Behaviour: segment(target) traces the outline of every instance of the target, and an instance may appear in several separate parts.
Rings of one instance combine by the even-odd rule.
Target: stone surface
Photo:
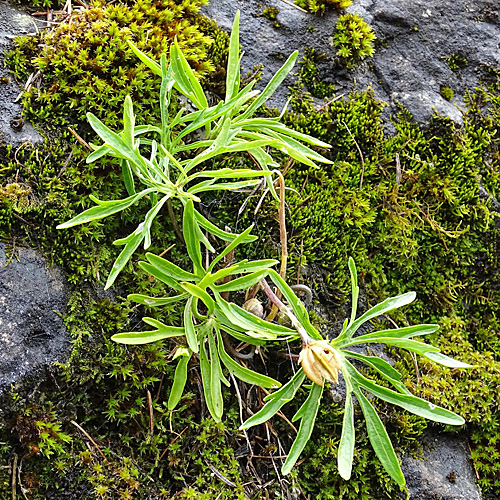
[[[402,469],[406,478],[411,500],[481,500],[481,494],[475,482],[475,474],[469,458],[469,450],[467,444],[467,437],[463,435],[442,434],[427,432],[423,437],[422,443],[423,447],[423,460],[407,456],[403,458]]]
[[[8,70],[4,66],[4,53],[13,47],[13,39],[17,36],[32,34],[36,33],[37,29],[34,18],[28,14],[15,8],[0,0],[0,143],[6,143],[18,146],[24,142],[39,143],[43,141],[42,137],[36,132],[30,123],[21,121],[22,106],[20,102],[15,102],[21,91],[20,87]]]
[[[67,292],[63,273],[56,267],[47,268],[46,262],[35,250],[28,248],[17,248],[12,258],[7,257],[5,245],[0,243],[0,393],[22,377],[28,374],[32,377],[42,372],[44,367],[55,361],[64,361],[70,350],[70,339],[62,320],[56,312],[63,313],[67,302]]]
[[[486,73],[488,66],[500,67],[500,31],[499,4],[497,0],[472,1],[460,0],[356,0],[346,11],[360,14],[374,29],[377,35],[375,56],[358,65],[352,73],[343,69],[336,60],[336,51],[330,43],[339,14],[332,12],[319,16],[304,13],[282,1],[240,0],[211,0],[210,5],[204,8],[204,12],[215,19],[225,29],[230,29],[236,10],[241,9],[241,44],[244,51],[243,66],[245,71],[251,70],[256,63],[264,63],[263,82],[267,82],[292,51],[298,49],[303,53],[305,47],[314,47],[318,53],[325,53],[325,57],[319,68],[323,79],[336,84],[336,95],[351,91],[355,82],[359,91],[372,84],[376,96],[389,104],[386,115],[397,113],[398,103],[404,104],[420,123],[427,123],[434,109],[460,123],[464,92],[475,87]],[[276,29],[271,21],[262,16],[263,9],[272,5],[280,8],[277,21],[282,26]],[[444,58],[456,55],[467,60],[466,66],[453,72]],[[451,87],[455,95],[451,103],[447,101],[440,94],[441,85]],[[282,88],[271,105],[282,105],[285,101],[286,89]]]

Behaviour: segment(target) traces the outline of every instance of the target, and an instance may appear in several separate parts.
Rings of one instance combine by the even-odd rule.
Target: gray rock
[[[22,106],[20,102],[15,102],[20,93],[21,89],[13,77],[4,66],[4,53],[8,50],[13,48],[13,39],[17,36],[36,34],[37,28],[34,18],[28,14],[13,7],[0,0],[0,143],[6,143],[18,146],[26,141],[35,144],[43,142],[42,138],[30,123],[22,120]]]
[[[406,478],[411,500],[481,500],[481,494],[478,487],[475,483],[475,474],[469,456],[469,451],[467,445],[467,437],[463,435],[441,434],[431,431],[423,435],[423,459],[418,459],[407,455],[403,458],[402,469]]]
[[[500,23],[497,0],[485,0],[471,3],[464,0],[357,0],[346,11],[359,14],[376,30],[377,40],[375,56],[358,65],[353,72],[344,70],[336,60],[336,50],[330,43],[338,16],[334,11],[322,16],[308,14],[278,0],[264,2],[260,0],[213,0],[203,11],[215,19],[225,29],[230,29],[236,10],[241,9],[241,44],[244,51],[243,66],[245,71],[251,70],[256,63],[264,64],[263,83],[266,83],[293,50],[298,49],[302,52],[309,46],[326,56],[319,67],[322,78],[336,84],[336,94],[348,92],[355,86],[361,90],[372,84],[376,96],[389,104],[386,116],[397,112],[399,103],[403,104],[414,116],[419,123],[426,123],[435,110],[460,124],[465,91],[477,86],[487,66],[500,67]],[[282,27],[276,29],[269,20],[262,16],[263,9],[271,5],[281,8],[277,20]],[[450,68],[446,59],[453,55],[466,59],[467,65],[454,71]],[[286,90],[284,85],[270,104],[279,107],[286,101]],[[446,101],[440,94],[440,86],[449,86],[454,92],[455,96],[452,102]],[[291,84],[291,77],[286,83]]]
[[[70,339],[62,320],[55,312],[64,313],[68,295],[62,271],[55,267],[48,268],[46,262],[35,250],[28,248],[17,248],[15,256],[11,259],[7,258],[5,244],[0,244],[0,393],[21,378],[27,375],[33,377],[38,375],[44,367],[56,361],[64,361],[70,353]]]

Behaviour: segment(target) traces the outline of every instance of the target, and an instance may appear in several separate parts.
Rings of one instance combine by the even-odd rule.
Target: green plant
[[[440,93],[443,98],[448,101],[452,101],[454,97],[454,93],[452,89],[448,86],[441,86],[440,89]]]
[[[349,259],[352,287],[352,311],[339,336],[332,340],[325,339],[312,324],[306,309],[280,274],[271,269],[276,260],[242,261],[228,265],[223,260],[242,243],[252,241],[251,226],[238,236],[219,230],[195,210],[196,194],[205,190],[224,189],[252,185],[253,181],[245,180],[227,184],[216,184],[220,179],[265,176],[268,181],[268,189],[273,192],[273,184],[269,181],[271,157],[262,155],[264,146],[272,146],[311,167],[315,166],[312,159],[328,163],[323,157],[296,141],[294,137],[321,146],[326,145],[306,135],[295,133],[272,118],[249,119],[287,75],[297,55],[292,55],[260,96],[253,92],[254,81],[239,92],[238,20],[237,14],[230,43],[225,102],[209,108],[202,89],[177,45],[171,47],[169,67],[163,54],[160,66],[134,47],[137,56],[162,78],[161,109],[163,120],[161,128],[149,126],[135,129],[131,99],[125,100],[124,129],[120,134],[115,134],[90,113],[88,117],[93,128],[106,143],[89,156],[90,162],[108,153],[121,159],[125,184],[131,196],[123,201],[102,202],[60,227],[66,227],[104,217],[122,210],[147,194],[152,197],[153,208],[135,233],[118,242],[126,245],[108,279],[108,287],[143,239],[150,243],[149,226],[163,204],[173,197],[180,199],[184,207],[182,232],[193,271],[186,271],[167,260],[152,254],[146,254],[147,262],[139,263],[142,269],[176,291],[177,295],[157,298],[141,294],[130,294],[129,299],[149,307],[159,307],[178,302],[184,302],[181,326],[166,324],[153,318],[143,318],[155,330],[117,333],[111,339],[123,344],[145,344],[168,338],[176,338],[175,357],[178,361],[167,407],[172,411],[180,401],[186,383],[188,363],[195,355],[199,356],[203,389],[208,409],[215,420],[220,421],[223,414],[222,385],[230,385],[221,365],[240,380],[266,388],[279,388],[280,382],[238,364],[227,352],[225,338],[230,337],[256,347],[301,337],[302,349],[299,358],[302,368],[281,388],[266,397],[267,404],[241,426],[245,429],[265,422],[293,399],[307,377],[313,382],[306,400],[292,420],[301,420],[299,431],[282,469],[284,475],[290,472],[310,438],[321,402],[324,380],[337,383],[341,371],[347,388],[342,435],[338,455],[338,469],[343,478],[350,479],[354,449],[354,422],[353,395],[357,398],[365,417],[369,439],[377,456],[390,477],[401,486],[405,481],[390,439],[375,409],[365,396],[364,391],[428,419],[451,425],[462,425],[465,419],[452,412],[412,395],[401,380],[401,374],[383,359],[358,353],[353,346],[368,343],[380,343],[409,350],[440,364],[457,369],[470,366],[440,353],[438,348],[413,340],[413,337],[433,333],[439,329],[437,325],[419,325],[354,336],[357,330],[369,320],[410,303],[416,298],[412,292],[387,299],[356,319],[359,289],[354,261]],[[290,323],[291,327],[273,323],[269,316],[265,321],[222,295],[247,290],[257,285],[261,286],[270,301]],[[263,171],[222,169],[191,174],[193,168],[222,153],[251,150]],[[174,87],[191,100],[199,110],[184,116],[182,109],[171,123],[167,121],[170,92]],[[210,262],[208,258],[203,263],[202,244],[210,253],[215,251],[202,229],[229,242],[225,249]],[[365,363],[396,390],[379,385],[359,371],[354,363]],[[185,144],[181,139],[203,126],[205,130],[205,140]],[[203,148],[195,157],[178,161],[175,156],[181,152]],[[161,137],[158,144],[153,140],[135,141],[135,136],[152,132]],[[148,187],[136,195],[132,173]],[[200,177],[209,179],[184,190],[184,186]],[[150,161],[139,150],[141,145],[150,147]],[[274,292],[266,281],[269,276],[279,291]],[[170,178],[171,170],[180,172],[174,183]],[[246,109],[241,107],[253,97],[257,97]],[[175,125],[185,125],[184,129],[174,132]],[[157,200],[156,193],[162,193],[162,200]]]
[[[239,46],[239,12],[235,19],[230,42],[225,101],[209,107],[206,95],[176,42],[170,48],[170,66],[164,53],[159,65],[129,42],[135,54],[156,74],[162,78],[160,96],[161,126],[136,126],[132,100],[126,96],[123,115],[124,129],[117,134],[91,113],[87,114],[88,122],[104,142],[102,146],[93,146],[94,152],[86,159],[89,164],[107,154],[119,159],[122,167],[123,178],[129,197],[123,200],[103,201],[91,196],[96,205],[57,227],[61,229],[100,219],[119,212],[135,204],[148,195],[152,205],[144,220],[128,237],[114,242],[125,247],[116,260],[107,279],[106,288],[110,287],[133,253],[143,241],[145,250],[151,245],[151,224],[165,204],[171,209],[171,199],[178,198],[184,206],[189,200],[200,201],[199,194],[206,191],[235,189],[254,186],[260,182],[256,177],[266,177],[269,191],[276,197],[270,171],[276,164],[264,148],[273,147],[314,168],[314,161],[329,163],[327,159],[300,143],[298,139],[320,147],[330,147],[326,143],[295,131],[283,125],[278,118],[251,118],[254,114],[270,97],[293,67],[298,54],[293,53],[261,93],[253,89],[257,80],[251,81],[240,91]],[[249,152],[262,170],[240,169],[194,170],[220,154]],[[189,99],[198,110],[187,114],[184,107],[173,118],[169,117],[169,106],[174,88]],[[202,228],[227,241],[234,241],[236,235],[218,229],[195,210],[197,220]],[[146,188],[137,193],[134,177]],[[192,140],[197,132],[205,135],[202,140]],[[145,134],[155,134],[156,139],[140,138]],[[234,182],[219,182],[234,178],[245,179]],[[211,245],[205,237],[205,246],[213,252]],[[149,154],[143,154],[146,148]]]
[[[268,19],[273,22],[273,26],[277,28],[281,27],[280,26],[279,22],[277,21],[277,17],[280,11],[280,9],[276,7],[272,6],[274,7],[269,7],[264,9],[262,15]]]
[[[334,8],[338,10],[342,10],[346,8],[352,4],[352,0],[295,0],[295,4],[313,13],[318,13],[323,14],[326,10],[330,8]]]
[[[333,37],[333,43],[337,49],[337,54],[345,63],[348,68],[353,68],[355,63],[369,56],[373,56],[374,51],[373,42],[376,38],[374,31],[358,14],[344,14],[339,17],[335,29],[335,33]]]

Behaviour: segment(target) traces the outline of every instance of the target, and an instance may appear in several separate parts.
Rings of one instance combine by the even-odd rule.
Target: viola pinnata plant
[[[173,356],[177,364],[167,406],[173,411],[183,394],[190,360],[199,360],[204,396],[212,417],[219,423],[223,415],[222,385],[230,386],[226,373],[247,383],[276,391],[265,398],[266,404],[242,425],[242,430],[265,422],[296,397],[298,389],[309,379],[307,398],[292,420],[300,422],[299,431],[282,468],[283,475],[291,471],[311,436],[320,405],[325,381],[340,383],[339,373],[346,387],[345,411],[338,456],[338,471],[344,479],[350,479],[355,444],[354,397],[358,402],[366,420],[369,439],[384,468],[399,485],[405,485],[405,480],[387,432],[365,392],[399,406],[417,415],[449,425],[463,425],[464,419],[452,412],[412,395],[401,381],[401,374],[383,359],[359,353],[356,345],[378,343],[406,349],[448,367],[465,368],[470,366],[441,354],[437,348],[413,339],[437,331],[438,325],[424,324],[354,336],[359,328],[371,319],[408,304],[415,299],[414,291],[387,299],[356,318],[359,286],[354,261],[349,259],[352,287],[352,310],[339,335],[331,340],[325,339],[313,325],[305,307],[285,281],[273,268],[279,262],[273,259],[228,263],[226,258],[240,245],[255,240],[250,227],[238,235],[223,231],[203,217],[194,207],[203,192],[254,186],[264,178],[270,192],[277,198],[271,177],[276,164],[265,148],[275,148],[314,168],[315,162],[330,162],[298,140],[320,147],[329,145],[283,126],[278,118],[250,118],[272,94],[291,69],[297,56],[294,52],[261,93],[254,90],[255,80],[240,90],[238,14],[234,23],[230,42],[225,101],[209,107],[203,90],[177,44],[172,45],[169,65],[164,54],[159,64],[133,46],[135,54],[162,79],[160,98],[161,124],[136,127],[131,98],[125,100],[123,130],[116,134],[91,113],[87,114],[90,124],[103,141],[88,158],[89,163],[107,154],[121,161],[124,182],[130,196],[124,200],[104,201],[92,198],[97,204],[59,227],[69,227],[116,214],[148,195],[152,205],[144,220],[131,235],[114,243],[124,246],[108,278],[108,288],[142,241],[147,249],[151,242],[150,227],[153,220],[173,197],[183,204],[182,234],[192,268],[186,270],[163,258],[149,253],[139,267],[174,290],[175,295],[157,298],[141,294],[129,294],[129,300],[152,307],[161,307],[177,302],[183,304],[183,314],[178,324],[169,325],[147,316],[143,321],[154,330],[119,333],[112,337],[114,341],[125,344],[143,344],[171,338],[177,342]],[[285,384],[243,366],[231,356],[231,338],[257,348],[299,338],[303,341],[299,360],[302,367]],[[247,291],[259,285],[274,307],[289,320],[289,327],[261,318],[230,300],[230,293]],[[261,169],[200,169],[221,154],[250,152]],[[198,111],[182,109],[173,117],[169,117],[169,104],[174,88],[190,100]],[[357,370],[358,362],[373,369],[391,384],[393,389],[380,386]],[[227,242],[225,249],[218,256],[204,231]],[[136,181],[143,185],[142,191],[136,192]],[[277,289],[270,288],[269,278]]]

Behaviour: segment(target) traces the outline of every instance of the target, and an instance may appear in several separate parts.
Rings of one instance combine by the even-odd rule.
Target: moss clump
[[[277,21],[277,17],[280,11],[280,9],[276,7],[272,6],[272,7],[265,8],[263,11],[262,16],[268,19],[273,22],[273,26],[277,28],[281,27],[280,26],[280,25]]]
[[[352,0],[295,0],[295,4],[302,8],[307,10],[312,13],[317,13],[322,14],[328,10],[333,8],[339,10],[345,9],[352,4]]]
[[[200,76],[206,75],[214,69],[206,50],[213,41],[201,31],[197,23],[200,18],[197,11],[207,0],[190,0],[159,2],[152,0],[140,0],[128,3],[107,3],[100,0],[95,0],[90,8],[74,13],[69,22],[62,22],[54,30],[30,39],[17,39],[17,48],[7,56],[7,64],[22,78],[26,78],[27,74],[40,72],[39,81],[23,94],[26,117],[32,120],[48,122],[59,125],[85,120],[86,112],[91,111],[112,127],[117,127],[120,119],[123,100],[126,95],[132,95],[138,121],[143,123],[157,119],[157,98],[160,82],[133,54],[126,40],[132,40],[138,47],[156,59],[163,53],[168,52],[169,45],[176,39],[190,63]],[[38,47],[41,43],[42,49],[40,54]]]
[[[353,68],[355,63],[367,57],[372,57],[374,53],[373,43],[376,38],[374,31],[361,17],[356,14],[346,14],[340,16],[335,27],[335,33],[333,37],[333,43],[337,50],[338,55],[348,68]]]
[[[450,87],[446,86],[441,86],[440,89],[440,95],[446,100],[450,102],[452,101],[454,97],[454,93],[452,89]]]
[[[325,56],[325,54],[317,54],[313,48],[307,46],[303,59],[299,63],[300,68],[298,73],[296,82],[294,86],[291,90],[296,102],[303,98],[298,96],[306,90],[311,93],[314,97],[323,98],[333,96],[335,88],[333,84],[325,82],[321,77],[318,67],[321,63]]]
[[[457,72],[461,69],[465,68],[467,66],[468,62],[466,58],[462,56],[455,54],[453,54],[449,56],[444,56],[442,57],[447,63],[449,67],[453,72]]]

